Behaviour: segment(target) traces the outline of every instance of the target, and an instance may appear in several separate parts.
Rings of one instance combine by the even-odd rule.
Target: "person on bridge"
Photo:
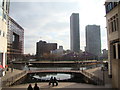
[[[34,90],[40,90],[40,89],[37,85],[37,83],[35,83]]]
[[[30,83],[27,89],[28,90],[33,90],[32,85]]]
[[[58,86],[58,82],[56,78],[57,77],[54,77],[53,82],[53,87],[55,82],[57,87]]]
[[[49,83],[50,86],[52,82],[53,84],[53,77],[51,77]]]

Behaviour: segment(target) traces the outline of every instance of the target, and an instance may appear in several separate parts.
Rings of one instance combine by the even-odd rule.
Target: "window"
[[[118,3],[116,2],[109,2],[106,6],[106,13],[109,13],[112,9],[116,7]]]
[[[3,9],[4,7],[4,0],[3,0],[2,5]]]
[[[3,37],[5,37],[5,32],[3,32]]]
[[[118,59],[120,59],[120,44],[118,44]]]
[[[3,17],[6,21],[6,15],[7,14],[3,13]]]
[[[0,16],[2,16],[2,8],[0,8]]]
[[[108,24],[109,29],[109,33],[111,33],[117,31],[118,31],[119,26],[118,22],[119,24],[118,18],[118,14],[115,15],[108,20],[108,22],[109,26]]]
[[[116,59],[116,47],[117,46],[113,45],[113,58]]]
[[[0,0],[0,7],[2,7],[2,0]]]
[[[1,29],[0,31],[0,37],[1,35]]]

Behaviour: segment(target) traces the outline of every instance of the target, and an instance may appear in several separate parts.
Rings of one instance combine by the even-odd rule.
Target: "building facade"
[[[113,88],[119,88],[120,90],[120,69],[119,71],[120,67],[120,1],[118,0],[118,2],[105,2],[106,14],[107,29],[108,43],[108,52],[109,68],[109,75],[112,76],[112,82]]]
[[[75,52],[79,52],[80,50],[80,38],[79,25],[79,14],[77,13],[72,13],[72,15],[70,17],[70,46],[71,50]]]
[[[1,64],[4,68],[7,63],[7,37],[8,25],[8,21],[9,7],[10,3],[9,0],[0,0],[0,66]]]
[[[39,57],[43,57],[44,54],[50,54],[50,52],[57,49],[57,43],[48,43],[45,41],[41,41],[41,39],[38,43],[37,41],[36,48],[36,55],[39,59]]]
[[[101,53],[101,39],[100,30],[100,26],[94,25],[87,25],[86,28],[86,52],[90,53],[96,56],[96,57],[100,57]]]
[[[59,56],[62,56],[64,51],[63,46],[59,46],[59,49],[58,49],[51,51],[51,55],[52,54]]]
[[[10,17],[9,18],[8,32],[7,43],[7,53],[8,61],[15,60],[20,60],[21,59],[23,54],[24,54],[24,29],[14,20]]]

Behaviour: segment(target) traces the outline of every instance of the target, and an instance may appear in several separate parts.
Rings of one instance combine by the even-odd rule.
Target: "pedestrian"
[[[32,85],[30,83],[27,89],[28,90],[33,90]]]
[[[58,82],[56,78],[55,76],[53,82],[54,80],[53,85],[53,87],[55,82],[57,87],[58,86]]]
[[[50,86],[52,82],[53,84],[53,77],[51,77],[49,83]]]
[[[37,87],[37,83],[35,83],[34,90],[40,90],[38,86]]]

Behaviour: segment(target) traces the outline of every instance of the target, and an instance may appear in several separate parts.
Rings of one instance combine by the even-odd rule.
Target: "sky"
[[[31,54],[36,54],[36,42],[38,42],[40,40],[46,41],[49,43],[58,43],[58,47],[60,45],[62,45],[65,50],[70,49],[70,17],[72,13],[79,13],[80,32],[80,49],[83,50],[84,50],[86,44],[85,33],[85,26],[87,25],[91,25],[95,24],[96,25],[100,25],[101,31],[101,41],[102,49],[107,49],[107,37],[106,26],[105,11],[104,4],[105,0],[28,0],[21,0],[16,2],[12,1],[10,5],[10,16],[20,25],[24,28],[24,53],[26,54],[30,53]]]

